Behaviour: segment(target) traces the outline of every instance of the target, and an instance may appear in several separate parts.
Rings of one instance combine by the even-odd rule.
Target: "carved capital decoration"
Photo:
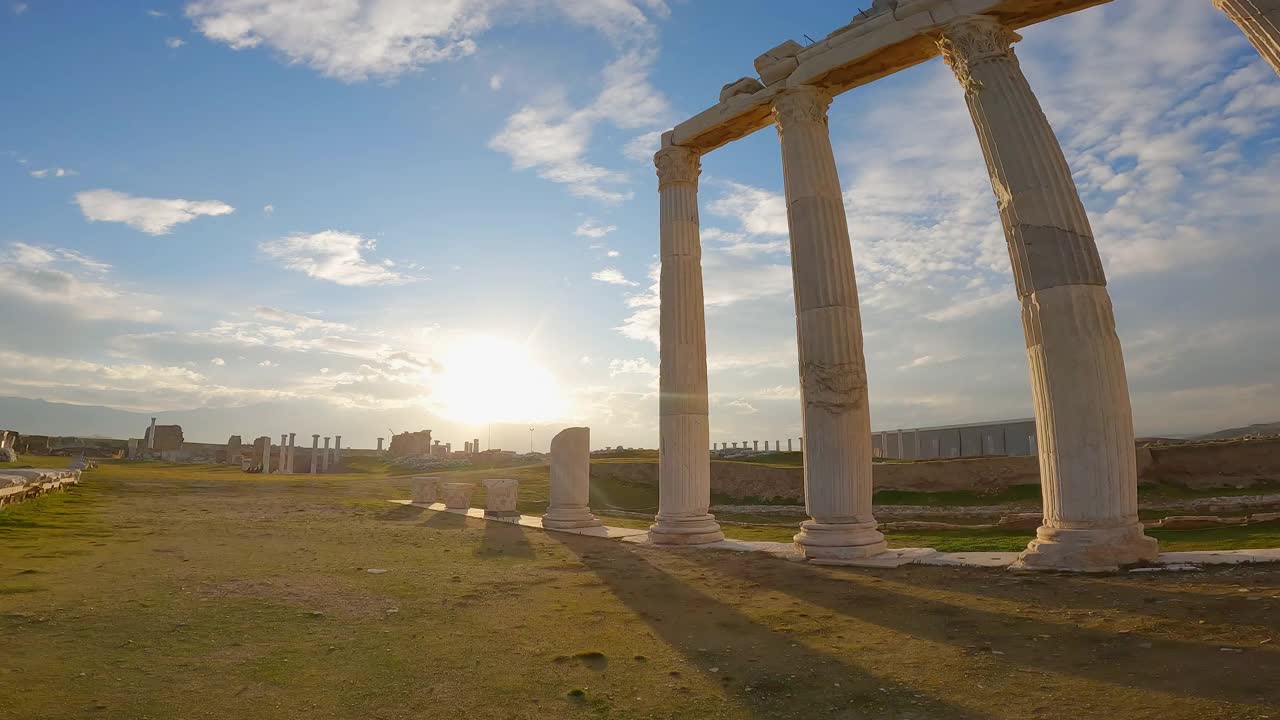
[[[811,86],[802,86],[792,89],[785,90],[776,97],[773,103],[772,113],[780,133],[793,126],[805,123],[827,124],[827,112],[833,97],[825,90]]]
[[[937,42],[943,59],[952,69],[967,94],[974,94],[982,89],[981,83],[972,77],[972,68],[983,63],[998,60],[1017,61],[1012,46],[1022,37],[991,16],[976,15],[962,18],[951,23],[943,31]]]
[[[700,153],[696,149],[674,145],[665,148],[656,153],[654,158],[660,189],[669,183],[683,182],[696,183],[700,173]]]

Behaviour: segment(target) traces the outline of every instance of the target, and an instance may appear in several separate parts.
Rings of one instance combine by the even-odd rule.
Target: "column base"
[[[549,508],[547,513],[542,517],[542,526],[547,529],[575,529],[602,526],[601,521],[592,514],[588,508]]]
[[[1009,569],[1042,570],[1053,570],[1073,572],[1114,572],[1124,566],[1156,560],[1159,552],[1157,539],[1145,536],[1141,522],[1124,527],[1096,529],[1066,529],[1041,526],[1035,538]]]
[[[861,559],[877,555],[887,550],[887,544],[882,533],[877,530],[879,524],[875,521],[848,523],[827,523],[811,519],[801,523],[801,531],[793,537],[797,548],[807,559],[846,560]]]
[[[700,545],[724,541],[724,536],[713,515],[708,514],[700,516],[671,518],[658,514],[656,521],[650,528],[649,537],[651,543],[662,545]]]

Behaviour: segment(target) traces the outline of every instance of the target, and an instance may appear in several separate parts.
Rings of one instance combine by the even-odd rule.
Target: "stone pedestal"
[[[442,489],[443,501],[447,509],[468,509],[470,506],[470,499],[475,487],[474,483],[467,483],[453,482],[451,483],[442,483]]]
[[[519,517],[520,514],[517,509],[519,480],[511,479],[487,479],[482,481],[486,490],[486,508],[485,515],[493,517]]]
[[[410,481],[411,501],[415,503],[430,504],[438,502],[440,497],[440,478],[433,476],[413,476]]]
[[[590,469],[589,428],[566,428],[553,438],[550,445],[550,495],[548,508],[543,517],[543,527],[550,529],[565,529],[600,526],[600,522],[591,512],[589,507],[590,485]]]
[[[1223,11],[1240,28],[1262,56],[1276,71],[1280,74],[1280,0],[1214,0],[1214,5]]]
[[[872,460],[870,420],[861,323],[851,246],[842,194],[826,121],[831,97],[819,88],[803,87],[784,91],[775,101],[773,112],[780,136],[791,246],[802,404],[805,498],[810,520],[804,522],[794,540],[807,558],[838,560],[865,558],[883,552],[887,546],[872,513]]]
[[[704,297],[702,276],[698,200],[699,153],[693,149],[672,145],[670,132],[663,136],[663,148],[655,155],[660,197],[660,260],[659,507],[650,535],[651,542],[662,544],[701,544],[720,541],[724,537],[710,510],[710,455]]]
[[[1157,542],[1145,536],[1137,515],[1137,472],[1131,411],[1122,353],[1102,265],[1086,214],[1060,146],[1011,49],[1018,36],[990,16],[968,16],[946,26],[938,45],[961,83],[988,166],[1006,236],[1022,312],[1036,421],[1045,521],[1015,567],[1087,571],[1113,570],[1125,564],[1156,559]]]

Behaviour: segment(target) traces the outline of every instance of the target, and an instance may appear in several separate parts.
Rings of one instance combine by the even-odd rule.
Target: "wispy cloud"
[[[585,237],[593,239],[601,239],[617,230],[617,225],[604,225],[593,219],[587,219],[578,226],[574,232],[575,236]]]
[[[260,250],[268,256],[282,261],[285,267],[301,272],[311,277],[348,286],[402,285],[420,279],[396,271],[393,264],[386,262],[372,262],[365,256],[375,249],[375,241],[357,234],[331,230],[309,234],[297,234],[261,243]]]
[[[0,293],[25,302],[64,307],[76,317],[88,319],[116,319],[149,322],[157,320],[161,315],[156,298],[127,291],[106,277],[111,269],[110,265],[71,249],[37,246],[24,243],[11,243],[5,263],[0,263]]]
[[[52,168],[48,168],[33,170],[28,173],[33,177],[40,179],[69,177],[79,175],[75,170],[58,167]]]
[[[234,207],[217,200],[195,201],[191,200],[136,197],[108,189],[98,189],[76,193],[75,199],[85,218],[92,222],[98,221],[123,223],[151,235],[164,235],[170,233],[175,226],[189,222],[201,216],[219,216],[234,213]]]
[[[626,286],[637,286],[639,283],[626,278],[622,272],[615,268],[610,267],[593,273],[591,277],[594,280],[610,284]]]
[[[185,45],[186,41],[181,38],[175,37],[169,37],[165,39],[165,46],[171,49],[177,49]]]

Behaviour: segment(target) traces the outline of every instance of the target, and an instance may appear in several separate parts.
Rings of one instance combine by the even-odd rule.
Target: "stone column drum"
[[[319,457],[318,445],[320,436],[317,434],[313,434],[313,443],[311,451],[310,464],[310,474],[316,474],[318,465]]]
[[[518,479],[487,479],[482,481],[486,489],[486,507],[485,516],[490,517],[517,517],[521,516],[517,509],[518,495]]]
[[[882,553],[887,546],[872,513],[872,459],[870,419],[861,322],[852,252],[842,193],[829,136],[827,112],[832,97],[814,86],[785,90],[774,102],[773,112],[781,143],[792,260],[802,404],[805,497],[808,519],[794,539],[805,557],[823,559],[858,559]]]
[[[1134,436],[1125,368],[1103,269],[1087,216],[1058,140],[1023,74],[1011,44],[1021,38],[990,16],[966,16],[945,27],[938,46],[962,85],[988,166],[1006,236],[1022,312],[1037,429],[1044,512],[1044,524],[1014,567],[1098,571],[1156,558],[1157,542],[1145,535],[1137,514],[1137,478]]]
[[[660,286],[659,469],[659,509],[649,534],[653,543],[689,545],[716,542],[724,538],[719,526],[710,512],[710,453],[704,295],[702,277],[698,201],[699,153],[694,149],[671,144],[672,131],[663,135],[662,148],[655,156],[660,196]]]
[[[1214,0],[1214,5],[1220,9],[1240,28],[1266,61],[1280,74],[1280,0]]]
[[[443,483],[442,488],[443,500],[447,509],[455,509],[464,510],[470,508],[470,499],[475,487],[474,483]]]
[[[410,481],[411,501],[415,503],[430,504],[438,502],[440,494],[440,478],[435,476],[413,476]]]
[[[547,511],[543,518],[543,527],[549,529],[567,529],[600,526],[600,522],[589,509],[590,479],[589,429],[583,427],[565,429],[553,437],[550,446],[550,499]]]

